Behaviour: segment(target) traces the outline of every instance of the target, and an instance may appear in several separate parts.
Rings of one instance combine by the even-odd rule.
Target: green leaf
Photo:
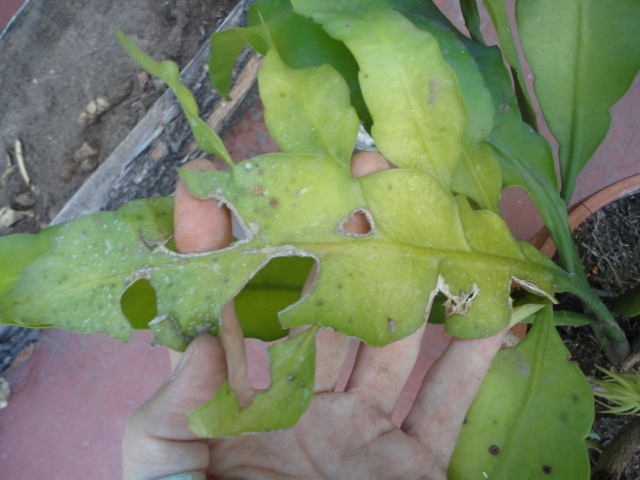
[[[121,309],[124,315],[134,329],[149,329],[149,323],[157,317],[157,296],[155,291],[148,279],[141,278],[129,286],[124,292],[120,298]]]
[[[245,286],[235,298],[235,310],[245,338],[257,338],[267,341],[276,340],[283,337],[288,333],[288,329],[283,329],[279,322],[278,313],[299,300],[303,286],[314,262],[312,258],[298,257],[278,257],[273,259],[258,272]]]
[[[148,245],[169,235],[172,227],[172,199],[151,199],[130,203],[118,212],[104,212],[89,216],[61,225],[50,240],[48,250],[30,263],[18,278],[13,288],[0,297],[0,322],[29,326],[54,325],[74,331],[86,333],[106,331],[115,338],[125,341],[129,338],[131,327],[119,308],[119,298],[125,288],[143,275],[136,276],[133,270],[154,265]],[[11,241],[11,237],[4,237],[1,242]]]
[[[237,58],[245,47],[249,44],[257,51],[264,54],[268,51],[268,47],[264,39],[264,28],[260,26],[249,28],[234,28],[214,33],[210,39],[211,51],[208,64],[209,66],[209,74],[212,84],[226,101],[231,101],[230,93],[232,81],[233,69]]]
[[[560,144],[560,164],[562,176],[562,196],[568,204],[574,189],[576,178],[605,137],[611,122],[610,108],[620,99],[632,82],[640,67],[640,50],[638,46],[638,20],[640,16],[640,3],[635,0],[568,0],[560,2],[553,0],[519,0],[516,11],[519,31],[525,55],[533,71],[535,79],[535,91],[545,118],[553,134]]]
[[[50,243],[48,251],[32,262],[20,275],[13,289],[0,297],[0,322],[31,326],[56,326],[80,333],[105,332],[117,339],[125,341],[130,337],[132,327],[125,314],[135,308],[144,315],[154,308],[160,317],[171,316],[186,337],[193,338],[201,331],[218,325],[222,306],[239,292],[247,281],[265,262],[265,256],[256,252],[230,258],[222,251],[205,254],[176,254],[164,246],[173,233],[172,213],[173,198],[158,198],[131,202],[115,212],[104,212],[84,217],[61,227]],[[157,305],[150,305],[147,293],[134,299],[143,304],[131,307],[126,291],[140,279],[146,279],[155,290]],[[136,320],[134,316],[135,328],[143,328]],[[124,291],[124,297],[123,312],[120,305]],[[225,273],[235,272],[228,277]]]
[[[226,380],[212,400],[188,413],[189,427],[197,436],[209,438],[223,438],[251,432],[256,433],[293,427],[306,410],[312,398],[314,382],[315,358],[315,335],[318,328],[311,328],[288,340],[269,347],[271,383],[267,390],[255,395],[250,405],[242,409],[236,395]]]
[[[115,35],[122,46],[137,64],[151,74],[164,80],[174,92],[188,120],[197,144],[204,152],[216,155],[228,164],[233,166],[233,161],[217,133],[213,130],[199,117],[197,104],[193,95],[188,88],[181,84],[179,78],[179,67],[172,61],[155,62],[143,52],[121,32],[116,30]]]
[[[505,186],[513,185],[523,188],[535,202],[545,223],[549,230],[565,267],[571,274],[571,286],[567,285],[566,289],[573,292],[583,300],[588,312],[596,314],[597,322],[593,327],[602,332],[608,341],[606,346],[607,354],[614,361],[620,361],[628,354],[629,348],[625,335],[607,308],[589,287],[568,223],[568,216],[564,203],[557,193],[556,180],[550,147],[544,138],[532,131],[528,126],[521,122],[515,110],[515,103],[512,101],[505,115],[489,138],[490,143],[497,153],[503,168]]]
[[[596,396],[606,399],[609,403],[597,402],[608,408],[601,411],[604,413],[609,413],[621,415],[640,415],[640,371],[632,369],[625,373],[617,373],[613,370],[608,370],[599,366],[597,367],[607,375],[601,380],[593,380],[596,384],[605,389],[605,392],[594,392]],[[611,404],[615,405],[612,408]]]
[[[391,5],[411,21],[415,26],[432,34],[437,40],[445,62],[452,67],[457,76],[467,113],[467,121],[463,139],[461,155],[454,174],[451,187],[454,192],[466,195],[482,208],[497,212],[500,193],[502,186],[502,178],[500,166],[495,152],[486,144],[486,139],[492,129],[495,111],[490,90],[486,85],[481,66],[471,54],[470,49],[480,49],[458,32],[455,28],[435,7],[431,2],[411,0],[392,0]],[[502,62],[498,49],[484,47],[482,55],[494,55]]]
[[[514,85],[519,108],[522,115],[522,120],[537,131],[537,122],[535,110],[532,105],[523,71],[511,26],[509,17],[504,0],[483,0],[486,8],[497,32],[502,52],[507,62],[510,66],[514,80]]]
[[[640,284],[631,288],[614,300],[613,305],[613,310],[617,313],[629,317],[640,315]]]
[[[536,204],[544,222],[548,228],[557,247],[562,261],[567,270],[578,274],[586,279],[569,227],[566,206],[558,194],[558,187],[552,151],[548,142],[520,120],[514,100],[507,104],[506,111],[489,137],[489,142],[496,152],[502,168],[505,187],[516,186],[524,189]]]
[[[248,45],[264,56],[270,48],[274,47],[285,64],[294,69],[301,69],[329,64],[338,71],[348,84],[352,103],[367,130],[371,125],[371,118],[363,99],[358,80],[358,69],[355,59],[343,43],[329,37],[318,24],[307,18],[293,12],[290,0],[265,0],[252,5],[248,12],[248,27],[229,30],[216,33],[211,38],[212,51],[209,62],[209,71],[214,87],[218,88],[223,96],[228,97],[235,60],[243,48]]]
[[[259,85],[265,108],[265,121],[272,137],[284,152],[330,156],[348,170],[359,127],[358,117],[350,102],[348,86],[339,73],[328,64],[300,69],[293,69],[284,64],[276,51],[272,50],[265,56],[264,65],[259,74]]]
[[[549,229],[556,245],[565,268],[586,280],[569,228],[566,207],[558,193],[559,189],[552,150],[548,142],[523,122],[513,92],[509,75],[495,49],[475,45],[467,41],[467,45],[485,78],[485,84],[491,93],[495,111],[494,127],[488,138],[488,142],[496,152],[502,168],[504,187],[515,186],[523,188],[536,204],[545,223]]]
[[[61,225],[57,225],[44,229],[38,234],[20,234],[5,236],[0,239],[0,296],[13,288],[21,271],[30,263],[48,250],[49,243],[50,239],[54,237]]]
[[[280,313],[281,322],[288,327],[315,324],[332,328],[379,346],[407,336],[423,324],[434,296],[440,291],[447,295],[447,330],[456,335],[466,337],[486,336],[501,330],[511,319],[509,292],[512,282],[520,283],[540,295],[549,295],[562,272],[539,254],[516,242],[501,219],[490,211],[473,211],[463,197],[454,198],[438,180],[421,171],[394,169],[355,179],[330,158],[281,154],[269,154],[239,164],[230,172],[185,170],[180,173],[194,194],[229,202],[247,227],[248,239],[265,242],[264,252],[274,256],[293,255],[315,257],[319,262],[319,272],[313,288],[297,303]],[[347,232],[342,226],[355,211],[362,211],[369,216],[373,230],[364,236]]]
[[[556,326],[581,326],[590,325],[594,323],[594,319],[586,315],[567,311],[554,311],[554,321]]]
[[[589,433],[594,414],[593,397],[590,387],[577,365],[569,361],[569,353],[554,327],[551,308],[547,307],[541,312],[528,335],[518,346],[501,350],[495,358],[469,411],[457,442],[449,467],[448,478],[454,480],[487,478],[492,479],[520,478],[525,471],[528,478],[552,478],[564,480],[588,479],[590,471],[589,462],[584,440]]]
[[[292,2],[296,12],[308,16],[321,23],[330,36],[344,42],[356,59],[360,68],[360,85],[374,122],[371,132],[376,145],[384,156],[399,167],[421,169],[432,174],[449,187],[461,153],[460,143],[466,124],[466,115],[462,97],[454,72],[443,60],[436,39],[429,33],[418,29],[402,15],[392,10],[385,1],[324,2],[315,0],[297,0]]]
[[[472,39],[478,43],[484,45],[484,40],[480,28],[480,16],[477,3],[477,0],[461,0],[460,5],[461,11],[467,28]]]

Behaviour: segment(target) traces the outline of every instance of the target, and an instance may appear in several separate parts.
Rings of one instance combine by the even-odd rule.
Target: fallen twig
[[[15,141],[15,155],[16,161],[18,165],[19,170],[23,179],[29,188],[32,188],[31,182],[28,174],[24,160],[21,141],[17,138]]]

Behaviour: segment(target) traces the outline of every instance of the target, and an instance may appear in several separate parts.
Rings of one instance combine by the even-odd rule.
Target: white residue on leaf
[[[434,296],[434,293],[441,292],[448,298],[444,304],[446,311],[446,317],[456,314],[466,315],[467,311],[472,305],[473,301],[480,291],[479,287],[474,283],[471,288],[471,292],[460,291],[458,295],[452,293],[449,286],[441,275],[439,275],[436,287],[432,293],[432,300]]]
[[[512,282],[517,284],[525,290],[529,292],[548,299],[554,304],[557,304],[558,302],[553,296],[553,295],[541,289],[535,284],[529,281],[515,277],[512,277]]]

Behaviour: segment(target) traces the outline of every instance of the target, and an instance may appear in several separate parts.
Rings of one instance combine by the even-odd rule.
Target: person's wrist
[[[199,471],[193,471],[191,472],[185,472],[167,476],[156,479],[157,480],[206,480],[206,477],[204,473]]]

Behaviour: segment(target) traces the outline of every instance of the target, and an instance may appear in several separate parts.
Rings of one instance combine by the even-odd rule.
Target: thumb
[[[206,443],[200,440],[189,430],[186,413],[208,401],[212,398],[226,377],[227,368],[224,352],[219,340],[207,334],[202,334],[192,341],[173,374],[148,401],[133,413],[126,424],[123,445],[124,479],[150,479],[181,472],[204,470],[209,464],[209,451]]]

